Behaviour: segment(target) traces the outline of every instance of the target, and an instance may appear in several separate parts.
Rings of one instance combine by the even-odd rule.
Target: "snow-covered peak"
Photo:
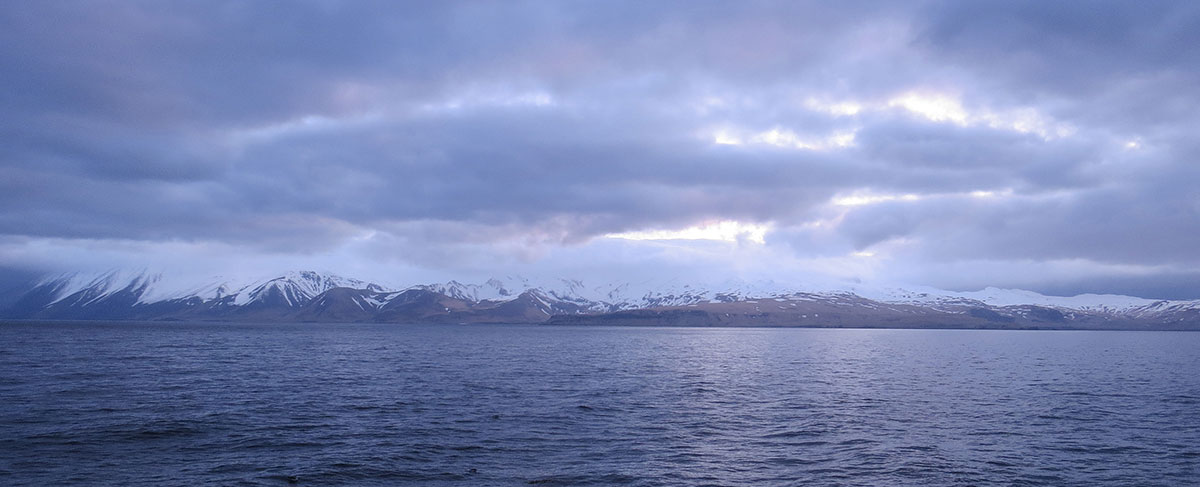
[[[927,287],[914,286],[902,288],[898,287],[856,288],[851,291],[861,296],[881,302],[923,305],[981,304],[998,307],[1028,305],[1107,313],[1122,313],[1160,303],[1167,303],[1176,305],[1187,304],[1200,307],[1200,302],[1192,301],[1162,301],[1122,295],[1102,294],[1084,294],[1073,296],[1050,296],[1031,291],[990,287],[977,291],[956,292]]]
[[[1004,306],[1028,304],[1095,311],[1121,311],[1137,307],[1145,306],[1156,302],[1156,300],[1120,295],[1104,294],[1083,294],[1069,297],[1049,296],[1029,291],[988,287],[980,291],[963,293],[959,294],[979,300],[994,306]]]
[[[512,300],[529,291],[535,291],[539,300],[571,304],[570,308],[595,312],[771,298],[829,299],[836,301],[852,295],[884,303],[905,304],[945,309],[972,306],[998,307],[1031,305],[1093,312],[1145,316],[1184,310],[1200,310],[1200,301],[1164,301],[1117,295],[1085,294],[1071,297],[1049,296],[1030,291],[994,288],[964,292],[948,291],[922,286],[892,286],[845,282],[811,281],[799,277],[795,281],[726,279],[703,283],[667,276],[627,281],[601,282],[567,278],[533,279],[521,276],[492,277],[480,283],[450,282],[412,286],[407,289],[423,289],[471,302]],[[379,285],[326,272],[298,271],[257,277],[219,276],[198,280],[184,276],[140,270],[115,270],[96,274],[77,273],[50,277],[39,283],[51,293],[54,304],[71,297],[71,306],[98,302],[117,293],[128,292],[141,304],[196,298],[206,302],[220,301],[237,306],[260,302],[299,307],[332,288],[343,287],[364,290],[378,294],[394,292],[404,288]]]
[[[366,289],[370,287],[382,291],[387,290],[380,286],[355,279],[338,276],[333,274],[310,271],[287,272],[283,275],[252,283],[242,287],[237,291],[233,303],[239,306],[266,299],[272,296],[276,296],[282,298],[288,306],[294,306],[303,304],[320,294],[331,289],[341,287],[360,289]]]
[[[448,282],[413,286],[417,288],[437,292],[459,299],[476,302],[483,301],[501,301],[510,300],[527,291],[537,290],[551,298],[568,301],[596,301],[599,295],[597,290],[587,288],[580,280],[557,279],[534,280],[522,276],[491,277],[481,284],[465,283],[453,280]]]
[[[187,276],[177,276],[140,270],[112,270],[100,273],[75,273],[46,277],[37,284],[53,290],[53,304],[75,295],[79,301],[75,304],[84,305],[98,301],[123,291],[131,292],[140,304],[182,299],[197,298],[205,301],[218,300],[232,296],[234,304],[242,305],[262,299],[271,294],[282,296],[290,304],[301,304],[321,293],[336,287],[345,287],[382,292],[391,290],[382,286],[333,274],[310,271],[289,272],[264,277],[216,276],[198,280]]]
[[[49,286],[55,288],[54,297],[51,303],[57,303],[71,296],[80,295],[82,301],[77,304],[84,305],[98,301],[119,292],[126,290],[137,293],[142,293],[158,284],[162,279],[160,274],[152,274],[144,270],[133,271],[129,270],[112,270],[101,273],[75,273],[52,276],[39,281],[38,286]]]
[[[681,279],[669,277],[615,282],[596,282],[567,278],[545,279],[532,279],[519,276],[493,277],[481,284],[472,284],[456,281],[418,286],[418,288],[441,293],[456,298],[477,302],[486,300],[499,301],[512,299],[528,291],[534,291],[546,298],[569,303],[594,311],[603,311],[661,306],[678,306],[713,301],[728,301],[759,297],[779,296],[797,292],[775,281],[748,281],[729,279],[714,285],[696,284]]]

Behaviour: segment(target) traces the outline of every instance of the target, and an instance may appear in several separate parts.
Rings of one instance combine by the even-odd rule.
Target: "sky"
[[[0,267],[9,275],[140,267],[185,274],[327,270],[354,277],[409,284],[514,274],[600,280],[659,278],[903,283],[961,290],[1003,286],[1060,295],[1107,292],[1176,300],[1200,297],[1200,3],[1148,1],[669,2],[67,1],[0,4]]]

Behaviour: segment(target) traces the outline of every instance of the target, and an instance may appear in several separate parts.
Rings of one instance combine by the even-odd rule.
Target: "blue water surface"
[[[823,485],[952,486],[979,485],[1200,486],[1200,333],[910,330],[611,328],[469,325],[141,323],[0,323],[0,485],[593,485]]]

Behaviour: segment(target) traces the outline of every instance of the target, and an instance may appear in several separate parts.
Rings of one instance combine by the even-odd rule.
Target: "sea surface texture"
[[[0,485],[386,485],[609,486],[613,485],[1146,486],[1200,486],[1200,333],[901,330],[602,328],[517,326],[123,323],[26,324],[0,323]]]

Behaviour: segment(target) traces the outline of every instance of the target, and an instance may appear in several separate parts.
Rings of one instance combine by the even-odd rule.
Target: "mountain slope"
[[[714,326],[804,326],[1011,328],[1200,329],[1200,301],[1161,301],[1114,295],[1046,296],[1026,291],[988,288],[977,292],[951,292],[927,288],[868,287],[857,284],[841,287],[834,284],[791,286],[773,281],[748,282],[730,279],[713,284],[698,284],[669,279],[587,285],[581,280],[555,279],[540,281],[510,276],[473,284],[454,281],[395,289],[327,273],[303,271],[255,279],[213,278],[204,282],[177,282],[149,272],[116,271],[94,275],[73,274],[45,278],[23,292],[1,316],[22,319],[181,320],[480,323],[635,324]]]

